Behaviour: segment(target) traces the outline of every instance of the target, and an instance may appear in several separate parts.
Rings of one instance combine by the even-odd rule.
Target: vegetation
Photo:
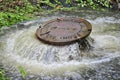
[[[0,0],[0,28],[4,26],[9,26],[22,21],[24,20],[28,20],[33,18],[35,16],[34,13],[35,12],[44,12],[46,8],[47,9],[52,9],[52,11],[61,10],[65,10],[63,9],[68,10],[72,9],[74,8],[72,7],[80,8],[85,7],[95,9],[107,8],[109,7],[109,3],[108,1],[110,0]],[[67,9],[65,8],[66,6],[67,8]],[[72,8],[70,8],[71,6]]]
[[[32,6],[31,3],[26,0],[3,0],[0,4],[0,28],[3,26],[9,26],[19,22],[25,20],[31,19],[33,17],[32,13],[36,10],[36,6]]]
[[[25,78],[27,74],[23,67],[21,66],[19,66],[19,69],[23,79],[24,78]]]
[[[0,69],[0,80],[10,80],[5,74],[5,70],[4,69]]]
[[[0,80],[10,80],[10,78],[6,76],[6,73],[4,69],[2,68],[0,68]],[[23,79],[25,79],[27,74],[23,67],[21,66],[18,67],[21,75]]]
[[[89,7],[95,9],[99,9],[97,8],[101,9],[99,8],[105,8],[109,7],[109,0],[76,0],[80,3],[79,6],[82,7]]]

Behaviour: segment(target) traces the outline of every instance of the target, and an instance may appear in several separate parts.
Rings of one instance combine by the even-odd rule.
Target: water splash
[[[71,75],[73,79],[83,79],[80,74],[86,69],[97,67],[97,64],[108,62],[115,58],[120,57],[120,39],[118,34],[120,34],[120,33],[117,33],[117,36],[111,32],[105,32],[104,34],[104,30],[109,27],[107,26],[110,24],[102,23],[107,19],[110,20],[106,22],[110,23],[111,19],[111,17],[107,17],[105,20],[105,18],[99,18],[99,22],[97,23],[98,19],[92,20],[88,20],[92,23],[93,27],[93,31],[91,36],[95,39],[95,42],[92,44],[94,47],[93,51],[87,52],[82,52],[79,50],[78,43],[76,43],[64,46],[56,46],[45,44],[39,41],[36,36],[35,33],[36,30],[39,25],[40,24],[48,19],[43,18],[43,19],[32,22],[33,23],[28,22],[28,25],[26,21],[26,23],[21,23],[27,25],[23,25],[25,26],[29,25],[30,27],[26,28],[18,28],[14,31],[15,32],[11,31],[4,35],[0,37],[0,51],[1,55],[0,59],[2,63],[5,66],[14,66],[8,69],[11,70],[12,70],[20,65],[24,67],[26,71],[31,73],[32,74],[37,74],[43,76],[41,75],[50,76],[61,76],[60,78],[64,76],[66,76],[66,80],[70,78]],[[98,28],[103,29],[97,33],[97,31],[100,29]],[[111,22],[115,23],[119,23],[117,21]],[[43,77],[46,78],[49,80],[49,77]],[[53,17],[51,18],[55,18],[57,17]],[[31,26],[29,24],[31,24],[33,24]],[[100,24],[102,25],[97,25]],[[105,34],[108,33],[110,34]],[[3,47],[4,45],[4,49]]]

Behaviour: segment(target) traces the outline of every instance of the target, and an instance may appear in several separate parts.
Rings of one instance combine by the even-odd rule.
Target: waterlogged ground
[[[30,21],[26,21],[18,24],[10,28],[2,29],[0,35],[0,68],[2,68],[6,69],[7,73],[5,74],[8,76],[13,80],[119,80],[120,78],[120,14],[117,12],[106,12],[90,11],[79,10],[81,11],[67,12],[56,12],[53,14],[43,17],[38,16],[37,20]],[[37,28],[44,22],[51,19],[57,18],[59,17],[81,17],[87,20],[92,24],[93,28],[92,32],[90,36],[94,39],[94,43],[90,44],[94,47],[90,52],[82,52],[79,50],[78,43],[76,43],[64,46],[56,46],[45,44],[38,40],[36,37],[35,33]],[[23,67],[27,74],[26,78],[24,79],[23,79],[21,74],[20,73],[19,66]]]

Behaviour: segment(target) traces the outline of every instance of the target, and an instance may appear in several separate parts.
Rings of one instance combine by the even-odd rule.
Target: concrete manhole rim
[[[36,35],[40,41],[41,40],[43,42],[50,44],[68,44],[74,42],[76,42],[78,40],[83,39],[88,36],[89,36],[90,32],[91,34],[92,29],[92,25],[86,20],[82,18],[74,18],[66,17],[68,18],[65,17],[63,18],[58,18],[54,19],[44,22],[44,24],[41,24],[43,25],[39,27],[36,31]],[[48,28],[53,28],[53,26],[47,26],[49,25],[53,23],[53,24],[56,23],[59,25],[61,23],[65,23],[66,20],[66,24],[68,22],[70,22],[71,25],[71,21],[74,25],[75,24],[77,23],[82,24],[80,23],[85,24],[86,30],[83,32],[81,32],[82,30],[80,25],[77,27],[73,27],[75,28],[76,28],[76,31],[78,27],[80,28],[79,32],[75,32],[77,33],[75,35],[77,36],[73,36],[73,38],[66,39],[62,39],[61,37],[63,37],[64,38],[65,36],[61,34],[58,34],[58,36],[54,36],[59,32],[61,31],[59,29],[62,27],[60,26],[55,28],[59,30],[56,30],[56,33],[54,28],[53,32],[52,30],[50,31],[49,32]],[[65,31],[65,29],[62,31],[66,33],[68,32],[70,31]],[[46,34],[45,36],[42,35],[43,31],[45,35]],[[71,33],[67,35],[69,35],[69,36],[73,34]],[[66,27],[66,26],[61,26],[63,27],[67,28]],[[51,38],[50,37],[50,36],[54,38],[53,39]],[[74,28],[72,27],[70,27],[70,28]]]

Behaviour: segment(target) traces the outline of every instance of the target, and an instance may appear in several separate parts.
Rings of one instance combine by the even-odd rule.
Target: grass
[[[42,14],[44,14],[45,13],[46,15],[46,10],[44,10],[41,6],[42,4],[43,6],[43,4],[48,6],[52,8],[53,9],[49,12],[47,11],[49,13],[54,13],[52,12],[60,10],[67,11],[75,8],[67,8],[63,7],[62,2],[61,4],[60,0],[55,0],[55,4],[51,3],[50,0],[37,0],[36,5],[31,4],[30,0],[0,0],[0,28],[7,26],[11,26],[12,25],[25,20],[29,20],[35,18],[35,16],[34,12],[38,12]],[[91,0],[85,0],[87,1],[79,0],[75,0],[77,5],[78,6],[73,6],[76,8],[86,7],[94,9],[100,9],[97,7],[101,6],[97,3],[95,3]],[[102,3],[102,6],[108,7],[108,1],[100,0],[97,1]],[[66,0],[66,2],[64,3],[69,4],[70,4],[74,3],[70,0]]]
[[[4,74],[6,73],[4,69],[0,69],[0,80],[10,80],[10,78],[9,78]]]
[[[20,72],[22,76],[22,78],[24,78],[25,79],[27,74],[23,67],[21,66],[18,67]]]
[[[17,23],[25,20],[29,20],[33,18],[34,18],[34,14],[33,16],[34,11],[39,11],[42,9],[36,8],[38,7],[33,5],[27,0],[19,0],[22,2],[17,2],[16,0],[16,2],[13,0],[9,0],[7,1],[8,0],[0,2],[0,28],[7,26],[10,26]]]

